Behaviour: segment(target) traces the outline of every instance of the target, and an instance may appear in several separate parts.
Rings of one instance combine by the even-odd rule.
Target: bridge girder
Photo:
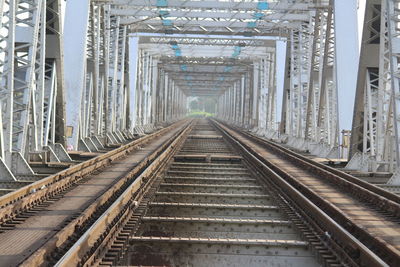
[[[68,156],[63,147],[52,153],[53,142],[67,142],[68,148],[95,152],[107,143],[121,143],[133,133],[141,134],[155,125],[178,120],[187,113],[187,96],[214,96],[218,98],[218,117],[269,136],[279,134],[288,138],[292,145],[302,149],[317,144],[330,150],[337,146],[337,102],[335,72],[336,57],[332,0],[313,1],[309,0],[251,1],[104,0],[68,0],[64,36],[60,36],[59,13],[60,0],[9,0],[0,13],[2,20],[1,31],[5,33],[0,40],[6,46],[0,46],[0,73],[2,77],[1,96],[10,95],[8,89],[12,88],[15,98],[2,98],[2,119],[10,125],[3,124],[1,157],[6,167],[11,165],[11,152],[19,152],[26,160],[43,151],[49,151],[54,159],[65,160]],[[277,61],[279,44],[287,44],[287,57],[283,97],[277,89]],[[13,69],[20,73],[26,71],[25,79],[14,78]],[[21,3],[15,11],[10,3]],[[23,21],[22,12],[32,21]],[[283,114],[278,128],[278,112]],[[13,60],[8,57],[19,49]],[[19,27],[25,23],[31,30]],[[64,94],[67,101],[64,113]],[[277,110],[281,100],[283,108]],[[31,8],[23,7],[26,2]]]

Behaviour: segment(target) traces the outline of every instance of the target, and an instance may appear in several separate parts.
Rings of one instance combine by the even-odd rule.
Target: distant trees
[[[189,104],[189,108],[192,112],[193,111],[199,110],[199,103],[197,99],[192,100]]]
[[[197,97],[189,102],[189,106],[190,112],[191,114],[200,113],[208,114],[208,116],[213,116],[216,112],[216,106],[217,100],[215,97],[205,96],[203,97]]]

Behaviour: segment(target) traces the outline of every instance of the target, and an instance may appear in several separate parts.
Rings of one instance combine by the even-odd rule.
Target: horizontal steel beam
[[[222,82],[220,81],[227,83],[225,82],[230,82],[230,83],[239,79],[241,77],[224,77],[224,79],[223,80],[219,80],[218,77],[213,76],[213,77],[202,76],[195,77],[198,79],[185,79],[181,77],[175,76],[171,76],[172,79],[176,82],[183,82],[202,83],[215,82],[213,83]],[[201,79],[202,78],[204,79]]]
[[[218,29],[225,28],[227,27],[234,30],[238,28],[241,29],[252,29],[248,27],[250,21],[239,21],[215,20],[189,20],[185,18],[178,18],[172,20],[171,27],[178,27],[189,30],[194,27],[201,27],[203,32],[214,31]],[[149,27],[161,27],[165,28],[166,26],[162,24],[166,21],[157,17],[146,20],[134,17],[122,17],[119,22],[123,25],[130,25],[134,28]],[[295,29],[300,27],[302,23],[285,20],[284,22],[280,21],[273,22],[261,21],[257,21],[255,28],[259,30],[269,30],[274,28],[278,28]]]
[[[201,45],[224,46],[234,46],[249,47],[247,46],[256,47],[265,47],[269,46],[273,47],[275,44],[275,40],[268,40],[246,39],[240,39],[236,38],[232,39],[226,38],[220,38],[198,37],[162,37],[140,36],[139,43],[142,44],[166,44],[170,45],[175,43],[179,45]]]
[[[243,75],[247,72],[222,72],[204,71],[194,72],[176,71],[167,71],[165,72],[169,74],[167,75],[175,75],[173,74],[179,75],[183,75],[181,76],[188,75],[224,75],[228,76],[232,75],[236,75],[241,76],[239,75]]]
[[[227,2],[206,0],[202,1],[188,1],[172,0],[168,0],[168,4],[166,8],[194,9],[205,9],[209,8],[231,10],[255,11],[258,10],[258,1],[245,2],[241,1],[231,1]],[[318,7],[322,7],[322,4],[317,6],[317,5],[305,3],[286,3],[276,2],[274,3],[269,3],[269,10],[286,10],[305,11],[317,8]],[[107,1],[100,1],[103,2],[107,2],[115,6],[122,6],[122,8],[136,7],[139,8],[153,7],[157,7],[157,0],[111,0]]]
[[[203,65],[210,66],[241,66],[245,65],[247,66],[253,64],[253,61],[227,61],[229,60],[223,61],[223,60],[219,62],[215,61],[206,61],[208,60],[201,61],[193,60],[165,59],[160,59],[161,63],[157,64],[160,66],[177,65],[183,65],[181,64],[190,65],[194,65],[199,66]]]
[[[213,10],[209,12],[205,11],[192,11],[188,12],[187,10],[172,10],[170,11],[166,11],[168,15],[163,16],[167,19],[174,18],[181,18],[190,19],[197,18],[223,19],[227,19],[231,21],[248,20],[254,20],[254,10],[246,13],[240,11],[234,12],[220,12]],[[140,18],[146,17],[149,18],[160,17],[159,8],[149,9],[136,9],[132,7],[126,8],[114,8],[110,11],[112,15],[121,16],[121,19],[125,19],[133,17]],[[293,14],[287,13],[271,13],[267,14],[263,13],[264,15],[262,19],[266,21],[271,20],[278,20],[301,21],[307,21],[311,18],[309,12],[304,13],[297,13]]]
[[[203,30],[199,29],[182,29],[172,28],[168,29],[164,28],[149,28],[151,27],[143,28],[135,28],[130,25],[128,30],[132,33],[144,33],[172,35],[175,34],[200,35],[208,34],[206,36],[229,36],[242,37],[240,36],[249,37],[273,37],[288,38],[290,37],[290,33],[289,29],[276,28],[261,32],[259,31],[246,29],[246,30],[235,31],[231,29],[220,29],[207,32]]]
[[[194,86],[184,85],[186,84],[181,84],[180,89],[205,89],[222,88],[228,88],[232,85],[225,85],[217,86],[206,84],[198,84]]]
[[[199,66],[199,67],[203,66],[210,67],[224,67],[228,66],[234,68],[246,66],[246,67],[251,65],[252,64],[254,63],[250,62],[238,64],[220,63],[206,63],[186,62],[181,62],[177,61],[175,62],[171,62],[169,65],[167,61],[164,63],[159,63],[159,66],[162,67],[170,67],[168,66],[175,67],[179,67],[183,65],[185,65],[188,67],[194,67]]]
[[[183,81],[177,82],[175,80],[175,85],[176,85],[180,88],[220,88],[222,87],[227,88],[233,86],[233,82],[218,83],[220,82],[218,81],[209,81],[201,83],[196,83],[192,84],[188,82],[187,83]]]

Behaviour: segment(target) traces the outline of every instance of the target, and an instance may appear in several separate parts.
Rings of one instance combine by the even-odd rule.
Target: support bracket
[[[350,160],[345,167],[346,170],[357,170],[364,171],[368,172],[369,168],[369,157],[365,155],[364,155],[360,152],[358,152],[354,154],[354,155]]]
[[[17,181],[17,180],[5,163],[1,157],[0,159],[0,181]]]
[[[12,156],[11,171],[16,177],[21,176],[25,176],[27,175],[32,176],[35,174],[34,172],[27,162],[23,157],[20,152],[12,152]]]

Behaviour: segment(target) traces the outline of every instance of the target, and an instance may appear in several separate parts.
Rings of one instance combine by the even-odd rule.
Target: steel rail
[[[326,212],[325,206],[321,207],[320,202],[316,203],[315,199],[311,198],[303,191],[305,186],[300,183],[295,181],[295,178],[286,173],[273,168],[270,163],[256,152],[248,145],[239,141],[236,136],[238,132],[231,129],[225,125],[217,121],[213,120],[214,125],[223,133],[225,137],[229,140],[245,154],[252,162],[257,164],[270,179],[272,179],[292,201],[298,204],[302,208],[299,212],[306,211],[314,221],[313,223],[316,223],[328,233],[334,241],[343,247],[343,250],[351,253],[358,252],[358,256],[353,259],[363,266],[389,266],[384,260],[360,241],[342,225],[334,220],[329,212]],[[309,189],[307,193],[313,193]],[[379,240],[375,243],[379,244]]]
[[[184,141],[191,130],[193,124],[190,124],[174,138],[174,141],[167,146],[163,151],[141,174],[96,221],[64,255],[54,266],[60,267],[64,266],[66,267],[79,265],[80,266],[89,266],[95,263],[108,244],[112,243],[109,239],[113,239],[122,225],[121,220],[127,219],[132,212],[138,207],[138,203],[145,195],[159,173],[162,172],[166,165]],[[31,262],[22,266],[30,266]]]
[[[29,209],[39,204],[48,198],[56,195],[80,181],[82,178],[96,170],[110,165],[115,160],[124,156],[148,142],[170,131],[184,122],[181,121],[148,135],[133,141],[120,147],[76,165],[50,176],[23,187],[6,195],[0,197],[0,223],[3,223],[11,219],[20,213]]]
[[[145,196],[151,199],[151,190],[149,183],[143,183],[144,186],[133,189],[141,194],[130,193],[125,195],[125,202],[121,200],[116,201],[119,203],[124,203],[125,206],[115,203],[113,205],[114,209],[104,215],[99,219],[97,227],[93,227],[88,231],[84,235],[64,257],[59,266],[68,266],[72,265],[89,266],[101,264],[110,264],[116,261],[109,258],[120,259],[126,250],[136,239],[131,236],[133,230],[128,230],[135,224],[139,224],[137,220],[141,220],[141,216],[139,210],[146,209],[147,205],[141,198]],[[347,266],[359,266],[345,253],[338,253],[337,247],[330,242],[326,242],[325,237],[325,231],[315,231],[316,227],[310,227],[298,218],[297,212],[291,212],[291,207],[286,199],[281,198],[282,193],[274,192],[270,197],[277,200],[280,209],[284,211],[299,230],[309,242],[307,242],[312,248],[316,250],[322,262],[327,264],[336,262],[335,258]],[[251,167],[250,172],[254,173],[254,177],[261,176],[259,180],[265,189],[271,191],[272,187],[280,188],[274,184],[267,183],[263,173],[267,173],[263,170],[259,171],[258,167],[255,168]],[[195,237],[191,237],[186,239],[191,242],[209,244],[229,242],[233,242],[237,239],[199,239]],[[162,183],[162,175],[158,174],[163,167],[161,167],[150,172],[153,177],[157,175],[157,178],[146,178],[152,179],[157,189]],[[185,242],[185,238],[178,237],[174,239],[165,238],[164,242],[174,242],[174,240],[179,243]],[[256,160],[244,156],[248,165],[258,164]],[[212,204],[196,204],[192,203],[190,206],[194,205],[197,206],[201,205],[209,207],[215,206]],[[267,244],[267,240],[257,240],[260,244]],[[123,239],[129,239],[129,245],[124,244]],[[231,206],[224,203],[224,208],[228,208]],[[236,208],[244,205],[230,205]],[[321,237],[317,242],[318,232]],[[245,241],[247,245],[251,243]],[[386,266],[384,265],[375,265],[378,266]],[[191,135],[192,138],[196,135]]]
[[[39,266],[48,265],[50,259],[56,259],[60,257],[60,247],[65,247],[68,242],[74,235],[76,231],[87,228],[101,215],[103,210],[113,203],[115,199],[119,197],[127,186],[137,185],[136,178],[141,173],[149,168],[148,165],[157,160],[166,148],[167,149],[174,140],[184,132],[191,128],[192,122],[187,122],[183,125],[177,125],[183,127],[179,131],[170,138],[164,144],[159,147],[140,163],[122,177],[110,188],[105,192],[88,207],[84,210],[80,216],[68,223],[65,227],[52,237],[39,249],[21,264],[21,266]],[[135,181],[131,182],[133,178]]]
[[[257,142],[258,144],[272,148],[279,154],[309,170],[313,171],[314,173],[322,176],[326,179],[330,179],[335,183],[345,189],[356,193],[355,197],[363,201],[366,201],[375,205],[381,210],[389,213],[395,217],[400,219],[400,196],[348,174],[344,172],[317,162],[282,146],[273,142],[266,140],[244,131],[240,131],[241,134],[246,136]],[[351,190],[347,189],[351,187]]]
[[[341,223],[336,221],[325,208],[307,195],[298,184],[292,184],[288,173],[282,173],[274,169],[248,145],[237,139],[238,134],[217,122],[213,123],[225,136],[240,151],[249,164],[255,165],[257,170],[270,180],[286,201],[290,202],[310,225],[316,225],[323,229],[322,234],[334,251],[339,251],[338,255],[343,256],[351,267],[355,263],[365,266],[389,266],[384,260],[346,229]],[[183,141],[182,135],[190,130],[184,132],[167,148],[163,154],[154,161],[142,174],[112,205],[69,250],[55,266],[68,266],[75,265],[88,266],[99,263],[106,252],[117,238],[117,234],[123,227],[135,210],[140,208],[138,204],[163,170],[169,160]]]
[[[322,177],[327,181],[340,187],[342,191],[350,193],[353,197],[365,203],[369,203],[382,214],[382,218],[389,220],[389,217],[400,218],[400,196],[387,191],[376,186],[368,183],[348,174],[330,167],[314,161],[299,154],[270,141],[266,140],[244,131],[236,129],[240,135],[247,137],[260,145],[276,152],[293,163]],[[302,192],[319,205],[323,207],[325,211],[329,211],[330,215],[338,221],[360,239],[363,239],[366,244],[373,244],[376,248],[376,252],[380,251],[379,255],[388,259],[391,263],[400,261],[400,251],[379,237],[373,236],[365,229],[358,224],[347,217],[336,207],[321,197],[316,194],[310,189],[306,187],[300,182],[300,183],[289,174],[277,168],[270,164],[270,167],[283,176],[291,179],[293,185],[303,187]]]
[[[373,184],[366,182],[340,170],[331,167],[315,161],[311,159],[282,146],[276,143],[259,137],[251,133],[243,131],[240,131],[241,134],[249,137],[261,145],[268,146],[268,147],[273,146],[277,152],[281,153],[289,159],[297,161],[303,165],[318,171],[319,174],[323,174],[327,173],[336,175],[352,183],[362,187],[376,194],[396,203],[400,204],[400,196],[398,195],[383,189]],[[322,170],[326,171],[328,172],[323,172]],[[315,167],[314,169],[311,165]],[[400,216],[400,213],[397,214]]]
[[[240,134],[254,141],[260,145],[274,151],[280,155],[314,173],[320,175],[342,187],[349,187],[358,192],[358,197],[364,201],[366,200],[371,203],[378,204],[380,209],[390,213],[395,217],[400,218],[400,196],[380,188],[341,171],[314,161],[295,152],[270,141],[261,138],[236,128],[236,131]]]

